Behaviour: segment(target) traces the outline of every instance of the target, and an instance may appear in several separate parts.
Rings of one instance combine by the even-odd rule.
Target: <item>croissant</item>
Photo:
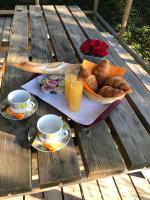
[[[96,77],[97,82],[100,89],[102,87],[105,81],[108,77],[109,76],[103,76],[98,74]]]
[[[110,77],[106,79],[104,85],[110,86],[117,89],[121,90],[126,91],[129,89],[129,85],[128,84],[123,78],[119,77]]]
[[[96,65],[92,72],[92,75],[93,73],[96,77],[98,75],[105,76],[105,77],[109,75],[110,65],[109,61],[106,59],[104,60],[100,63],[101,64]]]
[[[79,73],[78,74],[79,77],[83,79],[85,79],[89,76],[91,75],[90,71],[84,67],[82,66],[80,69]]]
[[[118,97],[123,95],[125,93],[121,90],[112,88],[113,87],[108,86],[104,86],[98,91],[98,95],[99,94],[104,97]]]
[[[97,91],[98,90],[98,86],[96,78],[94,75],[90,75],[85,79],[84,79],[87,84],[93,91]]]
[[[105,80],[109,75],[110,65],[109,61],[107,59],[103,60],[100,64],[96,65],[96,66],[93,70],[92,72],[94,76],[95,74],[98,84],[99,88],[100,86],[101,88]]]

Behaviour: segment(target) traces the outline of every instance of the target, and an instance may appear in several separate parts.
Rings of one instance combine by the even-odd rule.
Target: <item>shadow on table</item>
[[[15,121],[6,119],[1,116],[0,117],[0,132],[3,133],[4,133],[16,136],[14,138],[14,143],[16,143],[23,147],[27,149],[30,149],[31,147],[31,145],[28,140],[28,132],[33,123],[33,121],[34,117],[33,117],[29,119],[31,120],[27,119],[20,121]]]

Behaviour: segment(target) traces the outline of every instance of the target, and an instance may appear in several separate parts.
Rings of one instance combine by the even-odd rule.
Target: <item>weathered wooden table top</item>
[[[37,152],[38,178],[38,187],[43,188],[74,183],[83,180],[78,157],[81,154],[83,165],[83,170],[85,173],[84,179],[94,179],[134,170],[139,170],[142,168],[150,166],[150,95],[150,80],[148,74],[140,68],[132,68],[130,60],[124,59],[119,56],[125,52],[120,50],[119,55],[117,47],[111,40],[109,51],[109,58],[110,62],[117,66],[121,66],[128,70],[125,77],[133,89],[134,92],[126,97],[109,116],[106,120],[101,122],[95,126],[87,129],[72,122],[68,122],[75,131],[75,137],[71,139],[68,145],[60,151],[53,153],[49,153]],[[105,41],[104,33],[99,32],[92,23],[78,7],[54,6],[49,6],[29,6],[29,10],[26,6],[16,6],[11,29],[9,49],[7,57],[7,64],[2,83],[0,101],[7,97],[7,94],[11,91],[18,88],[23,84],[27,82],[35,76],[30,73],[24,72],[16,68],[12,67],[12,63],[30,60],[41,63],[45,62],[62,61],[73,63],[80,62],[85,58],[90,59],[80,52],[80,45],[88,38],[97,38]],[[9,121],[0,116],[0,196],[31,191],[34,187],[31,168],[32,152],[27,140],[27,134],[30,127],[37,121],[39,117],[47,113],[61,114],[54,108],[38,98],[39,107],[36,113],[31,117],[22,121]],[[130,65],[127,65],[127,60]]]

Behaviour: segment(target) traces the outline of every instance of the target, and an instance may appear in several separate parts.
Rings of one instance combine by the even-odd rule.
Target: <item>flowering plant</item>
[[[80,50],[82,53],[90,55],[103,57],[108,55],[108,47],[109,47],[107,43],[104,42],[97,39],[89,39],[87,40],[83,43],[82,44],[80,47]]]

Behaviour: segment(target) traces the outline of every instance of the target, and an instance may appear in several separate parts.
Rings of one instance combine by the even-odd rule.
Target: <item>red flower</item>
[[[80,48],[81,52],[85,52],[83,53],[88,54],[90,53],[90,43],[85,43],[81,45]]]
[[[97,39],[89,39],[85,41],[80,47],[80,51],[85,54],[97,56],[101,56],[101,57],[109,55],[108,54],[108,44],[104,42]]]
[[[108,53],[104,48],[98,47],[94,47],[94,55],[97,56],[101,56],[101,57],[109,55],[108,54]]]

